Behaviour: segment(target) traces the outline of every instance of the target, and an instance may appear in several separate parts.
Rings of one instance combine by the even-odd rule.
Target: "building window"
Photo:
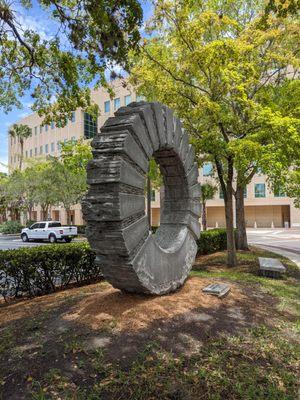
[[[114,98],[114,108],[115,112],[118,108],[120,108],[121,105],[120,98],[116,98],[115,100]]]
[[[45,130],[47,133],[48,129],[48,125],[45,125]]]
[[[60,151],[61,149],[61,143],[59,142],[57,142],[57,150]]]
[[[40,135],[42,133],[43,129],[42,125],[41,127],[40,125]]]
[[[35,156],[37,156],[38,151],[37,147],[35,147],[34,152]]]
[[[55,124],[54,121],[51,121],[51,129],[54,129],[55,128]]]
[[[73,136],[71,137],[71,141],[74,145],[76,143],[76,139],[75,136]]]
[[[37,135],[38,127],[36,127],[38,126],[34,127],[34,131],[35,135]]]
[[[136,99],[137,102],[144,101],[144,96],[140,95],[138,95],[137,94]]]
[[[30,157],[32,157],[32,153],[33,153],[31,148],[30,151]]]
[[[131,95],[126,95],[124,98],[125,106],[126,106],[131,103],[132,99],[131,101]]]
[[[45,154],[48,154],[49,150],[48,145],[47,143],[45,146]]]
[[[286,197],[286,194],[282,188],[278,187],[274,189],[274,197]]]
[[[203,176],[211,176],[213,171],[213,168],[212,163],[208,162],[209,163],[204,163],[203,168]]]
[[[247,198],[247,187],[244,187],[243,194],[244,192],[244,198]]]
[[[51,144],[51,152],[52,154],[55,150],[55,145],[53,141]]]
[[[28,151],[26,150],[25,154],[25,158],[28,158]]]
[[[110,101],[105,101],[104,104],[104,112],[106,113],[110,113]]]
[[[255,197],[258,198],[266,197],[265,188],[265,184],[255,184]]]
[[[155,190],[151,190],[151,201],[155,201],[156,194]]]
[[[220,199],[224,199],[224,194],[222,188],[220,188],[219,191],[219,197]]]
[[[40,150],[39,153],[40,155],[43,154],[43,146],[40,146]]]
[[[97,120],[95,121],[91,115],[87,113],[84,113],[84,137],[88,139],[93,138],[97,133]]]
[[[75,112],[72,112],[71,117],[71,122],[74,123],[75,121]]]

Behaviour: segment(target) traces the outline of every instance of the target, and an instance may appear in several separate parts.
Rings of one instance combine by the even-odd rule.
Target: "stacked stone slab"
[[[200,187],[198,183],[198,169],[194,159],[194,151],[180,122],[169,108],[158,103],[138,102],[119,109],[112,118],[108,119],[92,143],[93,151],[93,159],[88,165],[87,171],[89,190],[83,202],[83,211],[87,226],[87,237],[97,256],[97,262],[101,264],[104,277],[116,288],[131,292],[154,294],[163,294],[175,290],[183,284],[188,275],[196,255],[197,249],[196,241],[200,233],[199,217],[200,213]],[[145,181],[151,157],[154,157],[162,172],[165,189],[165,198],[161,213],[161,225],[154,235],[150,232],[147,217],[145,213]]]

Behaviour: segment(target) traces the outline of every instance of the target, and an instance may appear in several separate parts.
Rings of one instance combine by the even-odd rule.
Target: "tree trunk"
[[[229,267],[233,267],[237,266],[236,248],[235,243],[234,227],[233,216],[233,202],[232,191],[227,185],[227,195],[224,199],[225,205],[226,230],[227,236],[227,264]]]
[[[236,189],[235,197],[236,201],[236,212],[237,234],[237,241],[236,245],[238,250],[249,250],[247,239],[246,226],[245,218],[244,197],[244,187],[238,185]]]
[[[233,199],[233,187],[232,187],[234,171],[233,166],[233,161],[232,157],[228,157],[227,172],[227,178],[225,182],[224,178],[225,174],[224,173],[223,165],[217,157],[215,157],[216,166],[219,179],[221,187],[223,191],[224,196],[225,212],[226,225],[227,245],[227,264],[229,267],[233,267],[237,266],[237,262],[235,240],[234,230]]]
[[[150,231],[152,231],[151,211],[151,181],[149,175],[147,178],[147,213],[149,228]]]
[[[206,202],[202,202],[202,228],[205,232],[207,229],[207,219],[206,206]]]
[[[47,204],[46,206],[42,206],[42,218],[43,220],[47,220],[48,216],[48,211],[49,207]]]
[[[23,156],[24,147],[24,143],[22,138],[20,138],[20,149],[21,151],[19,163],[19,167],[20,171],[22,170]]]
[[[32,221],[32,215],[33,207],[34,206],[30,205],[28,207],[28,213],[29,221]]]
[[[163,213],[164,204],[165,196],[165,187],[163,184],[160,188],[160,219],[161,221],[161,217]]]
[[[71,212],[70,208],[66,208],[67,223],[67,225],[70,225],[71,223],[71,217],[70,216]]]

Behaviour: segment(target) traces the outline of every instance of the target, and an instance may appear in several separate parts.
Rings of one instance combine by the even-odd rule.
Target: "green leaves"
[[[234,2],[210,2],[191,1],[180,3],[170,0],[159,0],[150,26],[155,35],[146,41],[140,53],[132,58],[132,80],[138,87],[138,91],[150,100],[158,100],[170,106],[183,121],[191,136],[191,140],[196,146],[198,154],[213,160],[218,159],[223,167],[225,181],[228,160],[234,163],[234,168],[248,179],[256,168],[267,159],[270,166],[278,161],[280,155],[286,164],[291,158],[288,153],[299,145],[299,86],[296,79],[299,66],[298,45],[300,38],[299,20],[279,19],[273,16],[268,16],[268,24],[262,28],[259,12],[261,6],[244,1],[239,2],[239,9],[235,8]]]
[[[71,0],[58,1],[54,0],[40,0],[35,5],[37,13],[48,14],[52,29],[49,37],[32,27],[22,26],[20,15],[7,3],[2,1],[0,6],[0,107],[6,112],[11,111],[14,106],[21,107],[19,99],[29,90],[34,101],[33,110],[38,112],[40,116],[46,116],[46,124],[51,120],[58,122],[62,116],[64,121],[71,116],[71,112],[80,107],[85,109],[91,105],[90,91],[84,88],[93,85],[107,85],[104,73],[106,69],[114,64],[127,68],[127,54],[129,49],[137,47],[140,38],[139,31],[142,21],[142,10],[138,0],[121,0],[116,3],[109,0],[92,0],[84,3]],[[31,0],[20,0],[18,5],[20,9],[28,9],[32,7]]]
[[[63,288],[72,283],[82,283],[88,281],[92,281],[101,278],[101,271],[99,266],[95,265],[95,255],[87,243],[75,243],[60,245],[42,246],[12,250],[1,251],[0,256],[0,294],[5,298],[17,297],[21,295],[30,297],[55,291],[58,288]]]

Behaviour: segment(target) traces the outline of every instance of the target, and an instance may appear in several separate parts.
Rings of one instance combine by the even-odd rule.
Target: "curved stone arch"
[[[199,217],[200,213],[200,186],[198,182],[198,168],[194,160],[194,151],[188,140],[188,135],[184,132],[180,121],[169,108],[158,103],[138,102],[119,109],[113,117],[109,118],[101,129],[101,133],[92,140],[93,158],[88,165],[87,171],[89,190],[83,202],[84,217],[87,222],[87,236],[92,248],[96,251],[97,261],[102,267],[103,275],[114,287],[132,292],[155,294],[163,294],[175,290],[183,284],[188,275],[197,252],[196,241],[200,233]],[[160,167],[165,185],[165,197],[161,212],[161,224],[155,234],[149,232],[148,220],[145,214],[145,199],[144,192],[146,175],[149,167],[149,159],[153,156]]]

